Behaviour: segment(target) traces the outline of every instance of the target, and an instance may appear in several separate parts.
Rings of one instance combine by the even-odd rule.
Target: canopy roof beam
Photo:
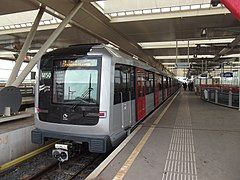
[[[14,86],[18,87],[22,82],[28,74],[41,58],[42,56],[46,51],[52,44],[57,38],[64,29],[65,27],[70,21],[73,17],[79,10],[82,7],[83,3],[84,2],[80,2],[74,6],[70,12],[50,36],[46,42],[43,45],[37,53],[28,64],[22,72],[13,83],[12,86]]]
[[[37,28],[44,12],[45,10],[45,6],[41,6],[39,11],[36,17],[32,27],[31,28],[30,32],[29,32],[25,41],[18,57],[12,71],[10,76],[6,84],[6,86],[9,86],[15,81],[21,67],[23,60],[24,60],[28,50],[30,50],[29,49],[34,37],[37,30]]]

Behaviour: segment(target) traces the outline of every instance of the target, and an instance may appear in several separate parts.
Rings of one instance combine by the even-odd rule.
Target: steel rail
[[[53,142],[49,144],[38,149],[31,152],[20,157],[6,163],[0,166],[0,172],[6,171],[7,170],[13,167],[30,159],[41,153],[46,151],[53,147],[56,142]]]

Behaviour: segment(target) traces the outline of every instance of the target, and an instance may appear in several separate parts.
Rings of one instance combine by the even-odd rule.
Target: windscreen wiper
[[[91,95],[91,91],[93,90],[91,86],[91,74],[90,72],[89,83],[88,94],[89,96],[88,99],[90,103]]]
[[[84,104],[81,103],[77,103],[73,104],[74,105],[70,108],[74,113],[76,108],[77,107],[79,106]],[[80,100],[85,103],[89,103],[83,99],[79,97],[77,97],[77,100]]]

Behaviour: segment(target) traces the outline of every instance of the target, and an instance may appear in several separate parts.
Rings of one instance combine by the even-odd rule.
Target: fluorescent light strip
[[[138,43],[142,48],[143,49],[153,49],[170,48],[176,48],[176,41],[163,41],[161,42],[142,42]],[[195,40],[189,40],[189,47],[196,47],[196,45],[201,44],[211,44],[226,43],[230,43],[235,39],[233,38],[226,38],[224,39],[213,39]],[[188,41],[184,40],[185,41],[177,41],[178,45],[178,47],[188,47]]]
[[[22,28],[31,27],[33,23],[31,22],[27,22],[29,23],[16,24],[8,26],[10,25],[2,26],[0,26],[0,31],[2,30],[17,29]],[[61,22],[63,21],[57,18],[53,17],[53,19],[51,20],[47,20],[41,21],[39,22],[39,26],[47,25],[56,24]],[[69,28],[69,25],[68,26]]]
[[[223,58],[235,58],[236,57],[240,58],[240,54],[233,54],[229,55],[221,56]]]
[[[162,65],[167,65],[165,66],[171,65],[175,65],[177,63],[162,63]]]
[[[154,56],[155,59],[162,60],[168,60],[166,59],[171,60],[176,59],[176,57],[176,56]],[[216,56],[214,55],[197,55],[196,59],[197,58],[198,59],[209,58],[213,58]],[[220,58],[231,58],[240,57],[240,54],[233,54],[229,55],[223,56]],[[180,55],[178,56],[177,57],[179,59],[188,59],[188,56],[186,55]],[[190,60],[191,59],[194,58],[194,55],[189,55]]]
[[[176,57],[176,56],[154,56],[155,59],[161,60],[172,59],[176,59]],[[214,55],[198,55],[197,58],[214,58]],[[180,55],[178,56],[177,57],[179,59],[188,59],[188,56],[186,55]],[[195,57],[193,55],[189,55],[190,60],[191,59]]]
[[[186,5],[180,6],[166,7],[156,8],[140,10],[135,10],[133,11],[135,15],[140,15],[156,13],[168,13],[172,12],[192,10],[207,9],[212,9],[211,4],[206,4],[206,3],[204,4],[200,4]],[[122,12],[115,12],[109,13],[110,17],[125,16],[129,16],[134,14],[125,13],[124,11],[120,11]],[[223,8],[225,7],[220,4],[216,7],[213,8]],[[103,5],[102,9],[104,9],[104,5]],[[98,2],[99,1],[95,2],[98,3]],[[99,2],[101,2],[100,0]]]

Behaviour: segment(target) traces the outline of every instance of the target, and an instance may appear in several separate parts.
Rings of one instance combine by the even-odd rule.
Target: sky
[[[0,82],[4,82],[7,81],[10,75],[15,63],[14,61],[5,60],[1,60],[0,58]],[[23,63],[21,67],[20,72],[26,67],[27,63]],[[32,72],[36,72],[37,71],[37,67],[35,66],[32,71]],[[26,79],[29,80],[30,80],[30,74],[29,74]]]

